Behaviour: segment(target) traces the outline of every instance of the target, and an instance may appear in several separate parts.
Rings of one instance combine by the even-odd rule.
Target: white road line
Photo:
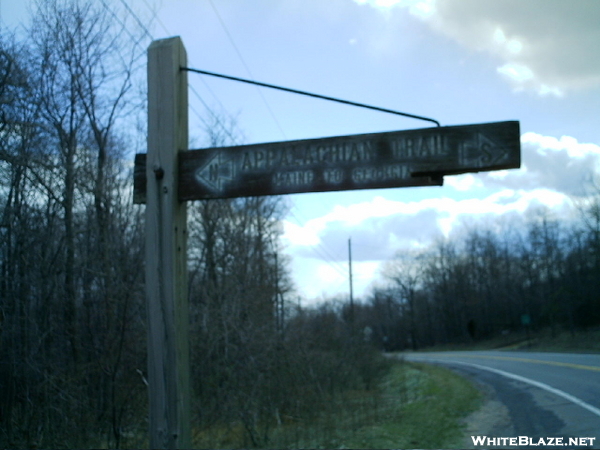
[[[421,362],[435,361],[444,364],[461,364],[492,372],[521,382],[529,384],[552,393],[568,400],[586,409],[596,415],[600,417],[600,409],[593,406],[576,397],[573,396],[561,390],[552,387],[546,384],[524,377],[497,369],[470,363],[458,361],[454,361],[434,359],[420,359]],[[412,359],[416,360],[417,358]]]

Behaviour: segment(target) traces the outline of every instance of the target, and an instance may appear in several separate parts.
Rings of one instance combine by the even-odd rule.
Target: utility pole
[[[276,323],[276,327],[277,331],[281,337],[283,337],[284,323],[284,300],[283,295],[280,291],[279,286],[279,274],[278,255],[277,250],[274,255],[275,263],[275,301]]]
[[[352,329],[354,326],[354,312],[353,289],[352,266],[351,238],[349,238],[348,241],[349,268],[349,277],[350,299],[350,322]]]

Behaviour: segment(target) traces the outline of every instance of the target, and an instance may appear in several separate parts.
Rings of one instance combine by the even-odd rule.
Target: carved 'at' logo
[[[224,189],[226,184],[234,180],[234,166],[233,161],[229,160],[224,157],[222,152],[215,151],[203,166],[201,166],[195,173],[196,180],[214,192],[222,192]]]

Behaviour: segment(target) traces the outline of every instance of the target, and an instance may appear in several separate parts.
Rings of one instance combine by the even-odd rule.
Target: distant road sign
[[[179,201],[205,199],[364,189],[441,185],[444,175],[515,168],[520,167],[520,134],[518,121],[431,128],[327,138],[193,150],[179,153]],[[134,202],[144,204],[146,186],[145,155],[136,155],[134,182]]]

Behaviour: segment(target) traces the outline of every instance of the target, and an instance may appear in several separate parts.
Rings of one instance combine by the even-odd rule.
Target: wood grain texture
[[[195,150],[180,154],[179,165],[179,201],[189,200],[350,190],[442,185],[443,176],[464,173],[519,168],[521,160],[519,123],[515,121],[443,127],[303,140]],[[144,179],[135,179],[134,197],[136,202],[144,202]],[[145,162],[142,155],[137,155],[135,176],[140,178],[145,171],[136,168]]]
[[[150,448],[191,448],[190,417],[189,347],[189,328],[187,292],[186,205],[178,200],[178,152],[187,149],[188,142],[187,91],[187,75],[179,69],[186,65],[186,53],[180,38],[172,38],[152,42],[148,50],[148,150],[145,169],[146,187],[146,284],[148,335],[148,368],[150,419]]]

